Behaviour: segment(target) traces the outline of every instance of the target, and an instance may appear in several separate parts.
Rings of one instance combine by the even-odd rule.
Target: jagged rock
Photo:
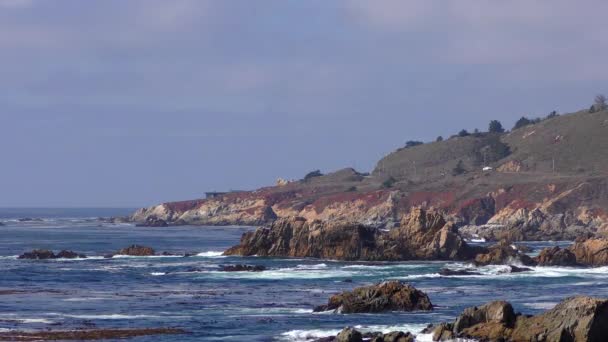
[[[61,250],[56,256],[56,258],[64,258],[68,259],[81,258],[86,258],[86,255],[77,253],[69,250]]]
[[[383,335],[383,336],[376,339],[375,341],[378,342],[414,342],[415,338],[410,332],[395,331]]]
[[[574,254],[578,264],[589,266],[601,266],[608,265],[608,239],[604,238],[594,238],[585,240],[579,239],[568,249]]]
[[[160,219],[154,216],[151,216],[146,218],[146,219],[143,223],[139,223],[135,226],[142,227],[168,227],[168,225],[166,221],[162,219]]]
[[[344,328],[336,337],[335,341],[340,342],[361,342],[363,341],[362,334],[358,331],[351,327],[347,327],[349,328]]]
[[[138,256],[151,256],[155,254],[155,250],[150,247],[143,246],[137,245],[131,245],[131,246],[124,248],[120,250],[115,254],[119,255]]]
[[[398,281],[387,281],[375,285],[355,288],[352,292],[345,292],[330,297],[328,304],[319,306],[314,309],[315,312],[334,310],[335,312],[346,313],[374,312],[391,311],[399,311],[432,310],[433,307],[429,298],[425,293],[416,289],[412,286]]]
[[[481,275],[481,273],[476,272],[469,270],[464,270],[466,269],[460,270],[456,270],[445,268],[444,268],[439,271],[439,275],[444,276],[456,276],[477,275]]]
[[[33,218],[28,217],[24,218],[19,218],[18,221],[21,222],[43,222],[43,219],[39,218]]]
[[[575,255],[568,249],[563,249],[557,246],[549,248],[543,249],[540,253],[535,259],[539,266],[575,266],[578,264]]]
[[[228,272],[239,272],[243,271],[252,272],[260,272],[266,270],[266,267],[261,265],[243,265],[239,264],[237,265],[233,265],[219,266],[221,267],[221,271]]]
[[[308,221],[303,218],[295,217],[276,220],[269,228],[263,227],[243,235],[239,244],[225,251],[224,255],[303,257],[349,260],[465,260],[473,258],[481,249],[469,246],[458,234],[453,224],[446,222],[440,213],[415,208],[402,222],[401,226],[388,232],[364,225],[339,222]]]
[[[37,260],[52,259],[56,258],[55,254],[52,251],[48,250],[40,249],[36,249],[29,252],[24,253],[17,258],[19,259],[35,259]]]
[[[546,341],[573,342],[582,341],[597,342],[604,341],[608,333],[608,300],[588,297],[573,297],[565,300],[552,309],[542,314],[534,316],[516,315],[509,303],[502,301],[493,302],[479,307],[468,308],[452,323],[445,323],[435,328],[433,341],[445,341],[457,338],[467,338],[485,341]]]
[[[488,252],[479,254],[475,258],[475,264],[480,266],[494,264],[503,264],[520,263],[524,265],[534,265],[535,263],[533,259],[525,254],[521,253],[512,247],[511,244],[505,241],[502,241],[488,248]]]

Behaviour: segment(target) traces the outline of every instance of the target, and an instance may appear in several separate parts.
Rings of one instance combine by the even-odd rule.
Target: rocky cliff
[[[441,211],[457,224],[464,236],[500,240],[572,240],[581,236],[603,235],[608,228],[608,112],[590,113],[582,112],[555,117],[503,134],[481,133],[400,149],[382,158],[371,174],[361,174],[350,168],[293,182],[282,182],[278,185],[247,192],[229,193],[208,199],[166,203],[138,210],[129,220],[141,223],[164,221],[170,225],[267,225],[280,218],[302,217],[309,221],[353,222],[369,226],[390,228],[397,225],[415,207]],[[483,165],[492,166],[491,172],[482,170]]]
[[[224,252],[224,255],[302,257],[310,257],[326,259],[353,260],[470,260],[481,250],[469,246],[457,233],[453,224],[446,222],[441,214],[416,208],[408,217],[403,220],[400,226],[388,231],[355,223],[341,223],[333,221],[307,220],[303,218],[285,218],[277,220],[268,227],[259,228],[255,231],[244,234],[239,245],[233,247]]]

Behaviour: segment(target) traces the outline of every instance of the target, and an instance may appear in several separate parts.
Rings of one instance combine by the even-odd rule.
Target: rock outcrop
[[[429,298],[426,294],[410,285],[397,281],[388,281],[374,285],[355,288],[353,291],[340,293],[329,298],[328,304],[319,306],[314,309],[315,312],[328,311],[332,310],[341,313],[364,313],[390,311],[401,311],[432,310],[433,306]]]
[[[515,314],[513,308],[509,303],[502,301],[493,302],[479,307],[468,308],[452,323],[443,323],[434,330],[433,341],[446,341],[458,338],[467,338],[485,341],[544,341],[575,342],[582,341],[597,342],[604,341],[608,335],[608,300],[588,297],[573,297],[563,301],[554,308],[540,315],[530,316]]]
[[[575,256],[570,250],[566,248],[562,248],[555,246],[556,247],[547,248],[543,249],[540,253],[535,259],[539,266],[577,266],[578,264]]]
[[[527,255],[519,252],[519,251],[516,247],[505,241],[502,241],[497,244],[489,247],[487,252],[476,255],[474,262],[477,265],[481,266],[493,264],[514,264],[533,265],[535,264],[534,260]]]
[[[303,257],[348,260],[465,260],[473,258],[481,249],[471,247],[459,236],[453,224],[446,222],[440,213],[415,208],[399,227],[387,232],[371,227],[353,223],[309,221],[300,217],[276,220],[270,227],[259,228],[255,231],[246,233],[242,236],[240,244],[225,251],[224,255]]]
[[[54,259],[64,258],[68,259],[81,258],[86,258],[86,255],[67,250],[63,250],[56,254],[49,250],[37,249],[29,252],[24,253],[17,258],[20,259],[33,259],[37,260]]]
[[[137,245],[132,245],[130,246],[122,249],[117,252],[116,255],[137,256],[151,256],[155,254],[155,252],[153,248],[145,246]]]
[[[590,239],[577,239],[574,244],[567,248],[553,247],[543,249],[535,259],[540,266],[604,266],[608,265],[608,238],[592,238]]]

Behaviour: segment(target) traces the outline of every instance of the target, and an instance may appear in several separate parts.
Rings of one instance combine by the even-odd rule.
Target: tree
[[[558,111],[553,110],[555,111],[550,112],[546,118],[549,119],[559,116],[560,115],[556,112]]]
[[[462,129],[458,134],[458,136],[463,137],[468,136],[470,135],[468,131],[466,129]]]
[[[391,176],[382,183],[382,187],[385,188],[391,188],[394,184],[396,181],[396,179]]]
[[[444,140],[445,139],[441,136],[439,136],[436,138],[436,142],[440,142]]]
[[[505,131],[500,121],[496,120],[492,120],[489,124],[489,129],[487,130],[491,133],[502,133]]]
[[[521,117],[515,124],[513,128],[513,130],[515,130],[531,124],[533,123],[533,121],[525,117]]]
[[[594,106],[594,111],[602,111],[608,108],[606,96],[600,94],[595,97],[593,108]]]

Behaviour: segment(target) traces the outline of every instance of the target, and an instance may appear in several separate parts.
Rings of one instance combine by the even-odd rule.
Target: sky
[[[432,141],[439,135],[449,136],[464,128],[486,130],[489,120],[498,119],[509,129],[520,116],[543,116],[553,110],[564,113],[589,107],[596,93],[608,92],[608,26],[606,22],[608,0],[570,1],[372,0],[55,0],[0,0],[0,207],[139,207],[167,201],[201,198],[205,191],[241,190],[274,184],[277,178],[296,179],[317,168],[327,173],[347,166],[370,172],[379,158],[412,140]]]

